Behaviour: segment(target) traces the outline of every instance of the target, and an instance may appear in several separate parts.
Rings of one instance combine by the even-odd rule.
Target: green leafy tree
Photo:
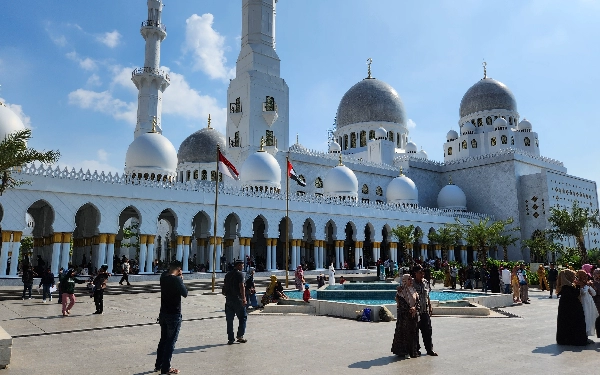
[[[20,247],[19,260],[24,259],[26,255],[33,251],[33,237],[29,236],[25,237],[22,237],[20,243]]]
[[[562,240],[573,236],[580,254],[581,260],[584,264],[588,262],[588,256],[585,244],[585,233],[592,227],[600,228],[600,220],[598,210],[592,210],[580,207],[577,201],[574,201],[571,210],[550,207],[550,216],[548,220],[553,227],[549,232],[553,237]]]
[[[470,220],[465,223],[461,222],[460,219],[456,218],[456,223],[451,225],[459,236],[466,241],[468,245],[476,249],[479,262],[485,263],[487,259],[487,249],[496,246],[498,238],[506,226],[511,224],[515,221],[511,218],[504,221],[500,220],[499,221],[491,222],[490,218],[481,219],[477,222]]]
[[[435,243],[441,246],[443,253],[443,259],[449,260],[448,254],[450,249],[454,247],[461,239],[457,232],[451,225],[446,225],[440,228],[436,231],[432,231],[428,234],[428,238],[430,243]]]
[[[539,259],[544,259],[549,252],[556,252],[560,251],[561,247],[560,245],[555,243],[550,236],[547,231],[535,230],[532,235],[531,239],[524,239],[522,242],[522,248],[528,247],[530,250],[532,255],[535,255]]]
[[[519,234],[516,236],[512,233],[520,233],[520,227],[509,227],[514,221],[512,217],[504,221],[500,221],[496,222],[499,227],[498,229],[499,233],[496,238],[492,241],[496,246],[500,246],[503,250],[503,260],[508,262],[508,247],[515,245],[520,238]]]
[[[404,259],[412,262],[412,251],[408,251],[413,249],[412,248],[415,238],[415,229],[414,225],[410,225],[406,226],[402,225],[396,227],[391,230],[391,235],[397,238],[398,242],[402,244],[403,248]]]
[[[0,186],[0,196],[8,189],[28,183],[30,182],[15,179],[12,174],[16,169],[26,164],[34,162],[39,162],[47,164],[51,164],[56,162],[60,156],[59,151],[51,151],[41,152],[27,146],[27,142],[31,137],[31,129],[26,129],[8,134],[0,143],[0,175],[1,179]]]
[[[129,226],[123,228],[123,239],[131,240],[126,243],[122,244],[122,246],[130,248],[131,247],[136,247],[136,258],[139,259],[140,244],[139,231],[139,223],[134,223]]]

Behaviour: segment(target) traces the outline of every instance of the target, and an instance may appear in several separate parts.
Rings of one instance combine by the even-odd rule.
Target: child
[[[591,336],[595,334],[595,321],[598,316],[598,312],[595,305],[593,298],[596,294],[595,289],[589,285],[592,283],[588,283],[589,277],[587,273],[583,270],[579,270],[577,273],[577,281],[581,288],[581,303],[583,307],[585,318],[587,335]]]
[[[311,299],[309,288],[309,284],[305,284],[305,289],[303,293],[303,298],[304,302],[309,303],[310,297]]]
[[[341,276],[340,280],[340,284],[344,284],[346,281],[347,280],[343,277],[345,276]]]

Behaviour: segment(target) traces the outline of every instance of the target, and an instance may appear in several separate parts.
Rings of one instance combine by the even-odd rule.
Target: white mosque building
[[[169,88],[169,76],[160,69],[160,47],[167,34],[161,19],[163,0],[148,0],[148,17],[140,29],[146,43],[144,66],[132,72],[132,79],[139,91],[137,119],[133,140],[127,151],[123,174],[69,170],[56,166],[23,166],[15,177],[32,182],[6,192],[0,199],[1,234],[0,276],[17,274],[17,261],[12,261],[7,271],[8,258],[18,259],[23,232],[33,235],[33,254],[49,261],[54,272],[72,262],[79,265],[85,256],[96,267],[107,262],[111,271],[115,254],[139,259],[141,272],[151,272],[153,259],[181,259],[187,271],[189,258],[219,269],[221,264],[212,265],[215,234],[217,259],[224,255],[228,261],[248,255],[260,260],[268,271],[285,269],[286,249],[286,156],[307,186],[289,182],[289,269],[293,269],[302,261],[313,261],[318,269],[332,262],[339,269],[346,261],[352,268],[359,259],[401,258],[403,245],[390,235],[392,227],[414,224],[418,235],[412,253],[423,258],[441,257],[441,246],[429,242],[426,234],[458,219],[468,220],[513,218],[522,238],[530,238],[535,230],[548,228],[549,207],[570,207],[575,199],[584,207],[598,209],[597,183],[569,175],[561,162],[540,155],[538,134],[533,131],[531,122],[520,117],[514,95],[504,84],[486,76],[469,88],[460,102],[458,131],[450,130],[443,141],[444,162],[430,161],[426,152],[409,140],[406,111],[398,93],[388,83],[369,74],[344,93],[337,110],[337,124],[327,152],[308,150],[297,142],[289,145],[289,88],[280,74],[280,60],[275,49],[275,0],[242,0],[242,37],[235,78],[230,83],[226,97],[229,109],[225,135],[208,126],[185,139],[177,150],[162,134],[162,93]],[[217,145],[241,173],[239,182],[222,176],[215,171]],[[0,104],[0,137],[24,127],[18,117],[7,107]],[[457,245],[448,258],[466,263],[476,258],[473,249]],[[133,223],[138,226],[139,255],[122,231]],[[510,259],[529,259],[529,252],[518,243],[509,249]],[[591,230],[586,239],[588,248],[598,247],[598,230]],[[213,233],[215,192],[218,179],[219,197],[217,228]]]

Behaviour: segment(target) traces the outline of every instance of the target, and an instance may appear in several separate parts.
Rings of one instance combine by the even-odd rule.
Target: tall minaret
[[[280,61],[275,49],[275,6],[278,0],[242,0],[242,28],[241,49],[236,65],[236,77],[230,83],[228,90],[228,117],[226,134],[229,147],[228,154],[242,163],[248,154],[259,150],[261,137],[265,140],[265,150],[273,154],[280,150],[287,151],[289,142],[289,88],[280,75]]]
[[[161,21],[161,16],[163,5],[161,0],[147,0],[148,14],[147,20],[142,23],[140,31],[145,40],[145,52],[144,67],[136,69],[132,73],[132,80],[139,91],[138,100],[137,122],[134,134],[135,139],[142,134],[154,131],[162,134],[161,114],[162,110],[162,94],[169,85],[169,77],[164,71],[160,70],[160,48],[161,42],[165,39],[167,34],[165,25]]]

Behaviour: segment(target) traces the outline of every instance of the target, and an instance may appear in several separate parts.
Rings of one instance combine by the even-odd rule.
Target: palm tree
[[[415,234],[414,225],[410,225],[406,226],[402,225],[395,228],[394,227],[391,231],[392,236],[396,237],[399,243],[403,244],[403,251],[405,262],[408,260],[409,262],[412,261],[411,251],[408,251],[409,245],[411,250],[415,239]]]
[[[506,222],[502,220],[490,223],[490,218],[480,219],[478,223],[468,219],[467,223],[463,223],[456,217],[456,223],[449,225],[455,230],[456,234],[466,241],[468,245],[477,250],[478,258],[479,261],[485,263],[487,260],[487,248],[493,247],[495,245],[499,235],[505,226],[513,222],[513,218],[509,218]]]
[[[504,221],[497,221],[498,225],[502,225],[502,228],[499,228],[499,233],[493,242],[498,246],[502,247],[503,251],[503,260],[508,262],[508,247],[514,245],[520,238],[520,236],[514,236],[510,233],[515,232],[520,232],[520,227],[505,228],[514,222],[513,218],[511,217]]]
[[[588,258],[584,234],[591,227],[600,227],[600,219],[598,210],[591,210],[588,208],[581,208],[576,200],[574,201],[570,212],[566,209],[562,209],[554,207],[550,207],[550,216],[548,220],[553,226],[549,232],[551,236],[563,240],[568,237],[574,237],[581,256],[582,264],[588,263]]]
[[[453,227],[449,225],[444,226],[436,231],[431,231],[428,235],[429,242],[438,244],[442,247],[443,253],[443,259],[450,260],[448,255],[450,248],[456,245],[460,239]]]
[[[560,245],[553,242],[547,231],[535,230],[532,235],[531,239],[526,239],[522,241],[524,247],[528,247],[531,251],[535,255],[539,258],[543,258],[550,252],[556,252],[560,250]]]
[[[41,152],[27,146],[27,142],[31,137],[31,129],[24,129],[26,130],[16,131],[7,135],[0,143],[0,174],[1,178],[0,187],[0,195],[2,195],[7,189],[29,183],[29,182],[16,179],[12,177],[12,172],[26,164],[38,161],[42,163],[51,164],[56,162],[60,156],[60,151],[53,151]]]

